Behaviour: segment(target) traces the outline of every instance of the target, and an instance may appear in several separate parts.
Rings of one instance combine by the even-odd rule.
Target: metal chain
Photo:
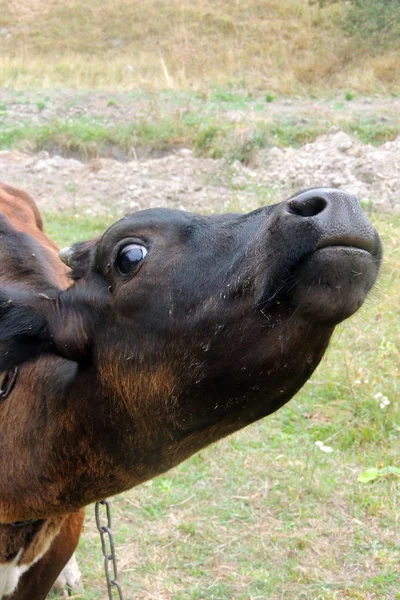
[[[122,590],[118,580],[117,564],[115,552],[115,548],[113,536],[111,529],[111,517],[110,502],[106,500],[95,503],[95,515],[97,528],[100,534],[102,551],[104,558],[104,567],[109,600],[113,600],[117,598],[120,600],[124,600]],[[105,515],[106,525],[102,525],[100,516],[101,506],[105,506]],[[116,597],[114,594],[114,589],[115,591]]]

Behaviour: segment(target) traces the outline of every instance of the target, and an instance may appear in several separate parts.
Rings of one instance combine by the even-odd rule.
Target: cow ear
[[[95,252],[95,248],[100,238],[94,238],[96,239],[77,243],[72,246],[59,251],[59,258],[71,269],[70,276],[73,280],[78,280],[83,278],[88,272]]]
[[[0,371],[5,371],[32,359],[41,354],[47,352],[51,352],[53,341],[46,321],[41,314],[36,312],[31,308],[25,304],[26,297],[21,298],[22,294],[17,294],[17,298],[13,293],[2,293],[0,304]]]
[[[52,354],[81,363],[90,361],[91,345],[88,328],[91,321],[89,304],[67,290],[52,298],[42,295],[3,289],[0,295],[0,372],[9,370],[16,366],[35,359],[44,354]]]

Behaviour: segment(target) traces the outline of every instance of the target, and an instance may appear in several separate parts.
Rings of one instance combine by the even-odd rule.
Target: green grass
[[[358,481],[360,474],[372,467],[399,466],[400,428],[400,215],[371,213],[370,217],[381,234],[385,250],[385,259],[379,284],[361,311],[338,328],[326,357],[311,379],[291,402],[275,414],[201,452],[170,472],[115,498],[113,502],[113,526],[123,587],[127,599],[210,600],[398,600],[400,596],[399,554],[400,550],[400,479],[391,473],[366,485]],[[103,600],[107,598],[98,536],[91,506],[78,552],[85,583],[85,592],[74,597],[81,600]],[[47,212],[47,229],[61,245],[98,235],[109,223],[101,219],[78,219]],[[380,408],[378,392],[387,397],[391,402],[385,409]],[[318,440],[334,450],[325,454],[314,444]]]
[[[251,122],[233,122],[223,113],[219,115],[212,100],[204,108],[168,115],[143,117],[132,123],[111,123],[103,119],[82,117],[43,123],[27,123],[11,124],[6,119],[0,120],[0,149],[18,148],[33,151],[48,150],[66,155],[77,154],[85,159],[97,156],[107,156],[115,147],[127,157],[143,154],[166,152],[185,146],[193,148],[198,154],[216,158],[224,157],[231,161],[249,162],[258,149],[275,146],[290,146],[297,147],[313,141],[320,135],[327,132],[334,124],[364,143],[379,144],[396,138],[400,133],[400,117],[396,115],[388,117],[353,117],[346,119],[340,114],[337,119],[313,118],[276,117],[272,119],[261,118]]]
[[[46,226],[46,231],[52,239],[56,241],[61,249],[75,242],[91,239],[103,233],[113,221],[110,218],[95,216],[76,215],[74,214],[55,212],[47,210],[42,211]]]

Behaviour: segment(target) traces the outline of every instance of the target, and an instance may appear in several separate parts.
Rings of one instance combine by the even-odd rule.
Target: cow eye
[[[144,246],[137,244],[129,244],[121,249],[118,254],[116,260],[116,265],[119,271],[122,275],[133,274],[137,269],[147,254],[147,250]]]

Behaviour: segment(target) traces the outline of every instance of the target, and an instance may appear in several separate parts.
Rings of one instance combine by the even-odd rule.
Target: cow
[[[28,195],[3,185],[0,192],[1,225],[0,242],[0,370],[4,372],[9,394],[0,405],[0,593],[14,600],[44,600],[57,576],[73,555],[81,530],[85,505],[128,489],[170,469],[204,447],[279,409],[303,386],[321,360],[336,325],[359,309],[378,276],[382,253],[379,236],[363,214],[356,196],[332,188],[308,189],[280,203],[244,214],[202,215],[164,208],[143,210],[120,219],[101,236],[60,252],[64,265],[57,256],[55,245],[46,237],[38,210]]]
[[[17,593],[13,598],[32,600],[45,597],[46,593],[40,591],[41,579],[54,579],[53,572],[61,571],[66,563],[70,562],[60,579],[60,584],[65,583],[77,588],[80,583],[80,573],[74,557],[70,558],[79,540],[84,518],[84,509],[68,515],[44,520],[9,523],[0,518],[0,598],[12,592],[16,586],[20,576],[29,569],[29,577],[23,577]],[[10,284],[21,284],[24,290],[45,294],[51,290],[67,288],[70,284],[69,269],[59,260],[57,247],[43,231],[43,220],[35,203],[29,195],[22,191],[0,183],[0,287]],[[17,429],[16,415],[9,413],[4,405],[0,419],[8,419],[10,427]],[[31,386],[18,384],[18,394],[34,394]],[[40,559],[48,550],[52,544],[52,552],[39,562]],[[1,461],[8,460],[3,453]],[[25,373],[29,378],[29,367]],[[21,466],[25,459],[21,455]],[[5,476],[4,468],[0,472]]]

